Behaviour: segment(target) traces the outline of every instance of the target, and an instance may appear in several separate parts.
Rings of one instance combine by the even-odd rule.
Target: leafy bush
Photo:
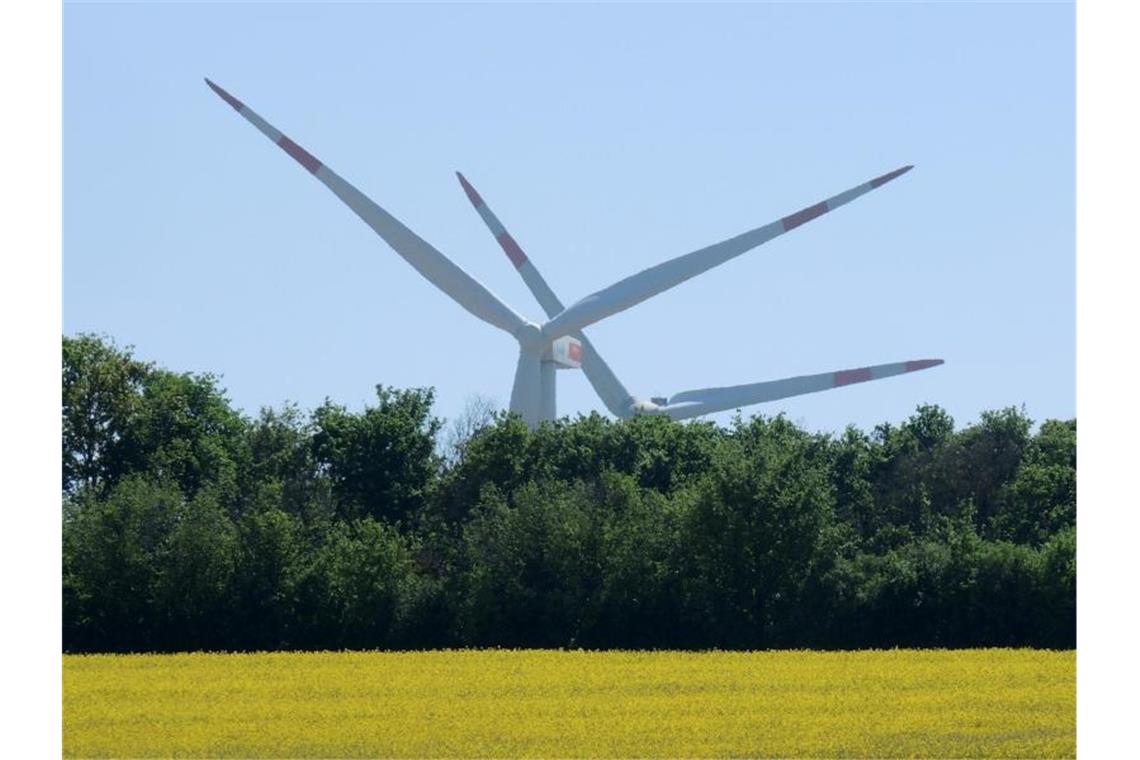
[[[231,407],[215,376],[174,373],[139,361],[106,339],[84,335],[63,340],[63,593],[65,649],[72,651],[486,646],[707,648],[1075,645],[1076,422],[1047,420],[1038,428],[1018,409],[989,412],[961,431],[939,406],[922,406],[904,423],[834,436],[806,432],[782,416],[738,418],[728,428],[645,416],[616,422],[593,414],[527,428],[516,415],[481,413],[442,437],[430,390],[377,388],[377,403],[356,412],[327,401],[307,416],[293,405],[246,418]]]

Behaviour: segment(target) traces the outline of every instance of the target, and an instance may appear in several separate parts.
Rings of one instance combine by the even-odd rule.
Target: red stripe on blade
[[[242,102],[231,95],[226,91],[207,78],[205,80],[208,86],[218,95],[236,110],[240,111],[245,106]]]
[[[898,177],[912,169],[914,165],[908,165],[883,175],[870,181],[871,188],[876,188]]]
[[[484,202],[477,192],[460,172],[456,172],[458,178],[465,192],[471,203],[477,207],[484,205]]]
[[[504,251],[516,268],[520,267],[528,260],[521,248],[509,233],[505,232],[496,237]]]
[[[277,144],[288,154],[296,160],[309,171],[315,174],[318,169],[322,166],[321,162],[286,136],[282,135]]]
[[[871,368],[867,367],[855,369],[840,371],[834,373],[834,387],[838,387],[850,384],[872,380]]]
[[[829,210],[826,201],[824,201],[801,210],[782,219],[784,230],[788,231],[795,228],[824,214]]]
[[[916,371],[940,365],[944,363],[942,359],[925,359],[923,360],[915,360],[906,362],[905,370],[908,372]]]

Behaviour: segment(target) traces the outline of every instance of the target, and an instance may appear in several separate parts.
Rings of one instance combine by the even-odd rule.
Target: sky
[[[538,321],[542,312],[468,202],[453,174],[463,170],[566,304],[661,261],[759,226],[907,163],[916,169],[879,190],[585,331],[629,390],[644,397],[911,359],[944,358],[946,365],[923,372],[747,408],[745,413],[785,414],[811,431],[903,421],[922,403],[940,404],[963,426],[988,409],[1021,406],[1034,420],[1075,417],[1075,195],[1074,10],[1071,4],[616,5],[142,4],[64,4],[63,333],[102,332],[167,369],[220,374],[230,400],[246,413],[292,401],[309,410],[327,398],[357,410],[374,398],[374,385],[436,388],[436,414],[453,419],[475,395],[507,404],[517,351],[515,340],[468,314],[416,273],[337,199],[204,86],[207,75],[391,212],[520,312]],[[559,372],[559,414],[604,410],[580,372]]]

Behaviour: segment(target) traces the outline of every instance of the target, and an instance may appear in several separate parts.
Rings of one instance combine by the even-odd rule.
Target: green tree
[[[249,460],[245,421],[229,404],[215,376],[208,374],[177,373],[155,369],[145,382],[142,401],[131,426],[131,435],[143,457],[142,467],[156,478],[175,481],[190,498],[206,486],[211,486],[220,500],[230,506],[237,506],[240,489],[240,477]]]
[[[312,447],[317,464],[329,475],[341,516],[351,518],[368,516],[393,522],[404,520],[423,505],[438,471],[439,460],[435,450],[435,437],[442,423],[430,414],[434,393],[428,389],[398,390],[377,386],[378,406],[368,407],[360,414],[351,413],[343,407],[327,401],[313,413]]]
[[[165,648],[188,650],[197,648],[224,649],[231,645],[237,621],[235,585],[239,554],[238,532],[229,515],[209,488],[174,506],[171,517],[172,528],[155,552],[154,598],[156,615],[162,626],[159,636]]]
[[[848,426],[832,447],[832,463],[831,468],[833,485],[836,496],[836,514],[838,518],[853,528],[858,535],[868,537],[875,535],[885,522],[884,516],[878,513],[873,472],[876,464],[876,454],[869,436],[852,426]]]
[[[63,543],[64,647],[69,651],[453,646],[724,647],[1075,646],[1076,421],[1049,420],[1032,436],[1032,422],[1018,409],[991,411],[961,431],[938,406],[921,406],[904,423],[834,436],[808,433],[782,417],[737,418],[729,428],[650,417],[613,421],[595,414],[543,424],[531,432],[516,414],[474,417],[455,429],[442,459],[430,391],[378,388],[378,404],[356,414],[328,401],[307,416],[291,404],[247,419],[231,408],[215,376],[172,372],[138,362],[106,338],[64,338]]]
[[[405,579],[411,571],[411,557],[404,540],[394,528],[369,517],[349,522],[338,522],[331,526],[326,541],[318,550],[302,593],[310,615],[308,635],[311,645],[327,648],[378,648],[392,645]]]
[[[554,481],[524,485],[515,495],[515,506],[509,506],[497,489],[489,488],[463,535],[466,555],[458,585],[460,625],[465,643],[480,645],[554,647],[579,645],[593,626],[601,580],[598,524],[585,486]]]
[[[880,545],[897,545],[898,539],[912,533],[924,533],[933,523],[933,518],[945,505],[939,497],[947,491],[943,466],[948,448],[954,444],[954,421],[944,410],[935,405],[922,405],[901,426],[879,425],[874,430],[870,476],[874,486],[875,514],[869,525],[874,542]]]
[[[1001,410],[983,412],[978,423],[962,431],[954,451],[952,481],[946,501],[970,499],[976,507],[976,523],[980,531],[1003,509],[1007,484],[1013,480],[1020,467],[1030,440],[1030,433],[1033,423],[1022,410],[1011,407]]]
[[[542,426],[534,434],[528,459],[528,474],[544,473],[555,478],[568,481],[596,479],[599,473],[611,471],[634,476],[642,487],[668,493],[684,485],[708,468],[721,437],[719,430],[708,422],[679,423],[663,416],[645,415],[615,422],[595,414]]]
[[[781,416],[771,419],[755,417],[746,423],[737,420],[730,445],[724,448],[708,477],[694,488],[682,538],[685,554],[681,575],[684,580],[688,621],[706,641],[716,646],[763,647],[781,642],[787,633],[783,624],[796,606],[820,556],[819,538],[834,513],[834,496],[829,480],[827,438],[807,434]]]
[[[313,426],[295,405],[289,404],[279,410],[262,407],[257,418],[248,425],[247,433],[250,464],[242,485],[242,502],[257,502],[259,509],[278,509],[301,517],[308,526],[331,519],[335,511],[330,478],[322,472],[313,449]]]
[[[87,498],[65,510],[63,526],[64,649],[69,650],[126,651],[152,648],[159,618],[155,602],[155,588],[161,565],[159,554],[173,529],[184,498],[176,485],[155,483],[137,474],[123,479],[105,499]]]
[[[585,646],[613,646],[628,648],[700,646],[703,642],[680,623],[684,618],[681,557],[686,502],[683,496],[661,494],[655,490],[641,488],[633,476],[611,472],[605,474],[600,494],[602,586],[598,624],[593,635],[582,642]]]
[[[234,639],[244,647],[259,649],[287,648],[298,637],[296,600],[298,586],[307,568],[309,549],[297,517],[274,507],[252,510],[242,515],[237,525],[239,541],[237,566],[234,577],[234,597],[236,601]]]
[[[532,434],[520,416],[512,414],[500,414],[493,423],[482,428],[468,440],[458,460],[443,472],[435,502],[437,511],[442,518],[455,524],[460,524],[466,520],[480,501],[483,489],[493,485],[500,494],[512,494],[531,478],[539,476],[530,466],[529,456]]]
[[[1068,527],[1060,530],[1041,547],[1042,569],[1037,623],[1035,627],[1038,636],[1037,645],[1061,648],[1075,647],[1077,637],[1076,594],[1076,527]]]
[[[991,517],[991,529],[996,536],[1021,543],[1041,544],[1066,527],[1076,526],[1076,420],[1065,421],[1049,420],[1042,424],[1040,429],[1027,446],[1023,460],[1014,478],[1006,486],[1001,496],[1002,509]]]
[[[62,338],[62,486],[65,494],[74,495],[84,489],[103,496],[126,474],[139,466],[139,456],[131,431],[133,420],[141,403],[144,384],[153,370],[152,366],[134,359],[130,347],[119,349],[111,339],[88,334],[81,334],[73,338]]]

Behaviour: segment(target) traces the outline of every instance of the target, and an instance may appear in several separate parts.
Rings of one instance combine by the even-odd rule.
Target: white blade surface
[[[517,337],[520,330],[530,323],[504,303],[486,288],[370,199],[223,89],[206,79],[211,89],[222,98],[267,137],[281,148],[324,184],[350,208],[404,259],[427,279],[473,315]]]
[[[766,225],[721,242],[659,264],[585,297],[546,323],[542,328],[543,335],[550,339],[558,338],[626,309],[748,251],[859,197],[907,172],[914,167],[907,165]]]
[[[925,369],[944,364],[942,359],[924,359],[859,368],[743,385],[685,391],[672,396],[666,406],[659,407],[658,412],[666,414],[674,419],[681,419],[748,406],[754,404],[831,389],[848,385],[876,380]]]
[[[457,176],[467,196],[548,317],[553,317],[565,310],[562,303],[518,244],[475,189],[460,172]],[[583,333],[576,331],[570,334],[581,342],[583,350],[582,369],[591,385],[611,413],[620,417],[629,416],[633,398]]]

